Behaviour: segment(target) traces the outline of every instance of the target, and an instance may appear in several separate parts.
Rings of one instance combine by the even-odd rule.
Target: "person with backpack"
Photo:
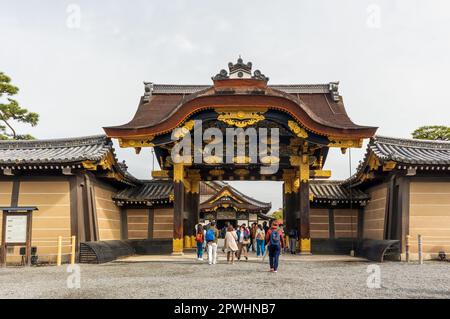
[[[215,226],[215,222],[211,222],[205,236],[206,244],[207,245],[208,261],[209,265],[216,264],[217,260],[217,246],[218,242],[219,232]]]
[[[284,246],[284,240],[283,235],[281,231],[278,226],[278,222],[274,221],[271,228],[267,231],[266,236],[266,242],[268,246],[269,258],[270,268],[270,272],[277,272],[278,266],[279,258],[281,251]]]
[[[200,223],[197,227],[196,237],[195,237],[197,248],[197,258],[199,261],[203,261],[203,245],[205,238],[203,226]]]

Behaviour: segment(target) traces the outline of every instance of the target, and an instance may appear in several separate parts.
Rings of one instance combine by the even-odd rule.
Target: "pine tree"
[[[32,112],[30,112],[26,109],[21,107],[18,102],[11,97],[18,93],[19,88],[11,84],[11,78],[2,72],[0,72],[0,124],[0,140],[25,140],[34,139],[34,137],[28,134],[18,134],[14,126],[14,122],[18,122],[30,124],[33,127],[37,125],[39,120],[39,114]]]

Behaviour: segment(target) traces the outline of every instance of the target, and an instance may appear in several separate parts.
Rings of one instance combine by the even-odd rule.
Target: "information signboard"
[[[6,235],[5,242],[10,244],[23,243],[27,243],[27,215],[9,215],[6,219]]]

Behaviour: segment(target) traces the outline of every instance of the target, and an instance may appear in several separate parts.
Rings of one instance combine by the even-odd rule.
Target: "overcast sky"
[[[348,114],[356,124],[378,126],[380,135],[407,137],[418,126],[429,124],[450,124],[450,93],[448,76],[450,72],[450,1],[407,0],[366,1],[362,0],[259,1],[98,1],[0,1],[0,70],[11,76],[20,90],[19,103],[42,116],[37,128],[21,130],[40,138],[68,137],[103,133],[102,127],[126,123],[134,115],[139,99],[143,92],[143,82],[191,84],[211,84],[210,77],[240,55],[270,77],[270,84],[325,83],[338,80]],[[258,199],[272,202],[275,209],[281,206],[281,183],[268,182],[239,183],[233,184]],[[119,158],[127,161],[131,172],[141,178],[149,178],[152,162],[149,149],[136,156],[133,151],[116,147]],[[339,150],[332,150],[325,168],[332,169],[335,180],[349,176],[348,155],[342,155]],[[364,149],[352,151],[354,168],[364,153]]]

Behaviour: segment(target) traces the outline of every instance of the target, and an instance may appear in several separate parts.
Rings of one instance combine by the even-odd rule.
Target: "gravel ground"
[[[280,289],[280,298],[450,298],[450,262],[427,262],[423,265],[392,262],[378,264],[381,268],[381,289],[368,289],[366,282],[368,276],[367,267],[373,263],[361,261],[309,261],[284,258],[277,274],[267,273],[268,265],[255,260],[228,265],[221,261],[215,266],[188,260],[179,260],[171,262],[116,262],[100,265],[81,265],[81,289],[68,289],[66,267],[47,266],[26,268],[10,268],[0,269],[0,298],[6,298],[268,298],[273,297],[273,286],[275,282]],[[243,290],[235,288],[240,283],[245,283],[247,288]]]

